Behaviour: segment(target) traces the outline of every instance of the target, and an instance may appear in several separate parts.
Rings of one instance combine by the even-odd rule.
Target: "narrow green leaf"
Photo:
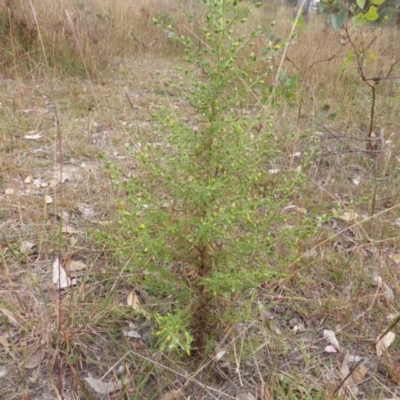
[[[356,0],[356,2],[359,8],[363,10],[365,6],[366,2],[366,0]],[[379,1],[381,0],[376,0]]]
[[[371,0],[371,3],[375,5],[380,5],[384,3],[386,1],[384,0]]]

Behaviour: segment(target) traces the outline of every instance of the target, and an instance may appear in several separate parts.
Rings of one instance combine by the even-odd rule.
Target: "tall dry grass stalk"
[[[41,37],[46,49],[46,56],[52,65],[71,72],[83,72],[85,67],[97,70],[131,58],[146,55],[161,57],[170,56],[182,56],[182,48],[170,39],[168,32],[170,26],[180,35],[191,36],[202,46],[206,46],[202,30],[202,22],[206,11],[202,2],[193,1],[149,0],[128,1],[124,0],[88,0],[84,2],[69,0],[37,0],[32,3],[24,0],[4,0],[0,5],[0,38],[6,48],[9,41],[13,41],[12,51],[4,52],[3,65],[7,63],[6,53],[12,55],[8,62],[10,66],[16,57],[21,63],[26,59],[29,70],[41,71],[40,65],[43,52],[40,48],[39,34],[33,13],[37,16]],[[348,43],[341,43],[340,33],[336,32],[320,17],[315,17],[309,24],[297,29],[298,33],[296,39],[289,39],[293,26],[293,8],[265,2],[260,8],[253,8],[247,19],[247,23],[236,28],[235,34],[248,34],[257,26],[267,27],[272,20],[277,20],[274,36],[290,42],[283,65],[287,75],[297,75],[300,83],[296,88],[298,115],[307,110],[308,114],[316,115],[319,109],[325,105],[335,106],[335,112],[343,119],[354,118],[355,104],[362,114],[364,108],[359,99],[368,96],[357,73],[356,62],[347,62],[351,48]],[[383,65],[390,65],[398,56],[397,44],[399,32],[393,27],[384,27],[376,29],[365,29],[356,44],[368,43],[375,37],[374,45],[370,47],[371,55],[366,66],[368,75],[380,75]],[[262,60],[254,74],[263,74],[267,85],[273,85],[276,81],[280,60],[277,58],[274,70],[268,72]],[[268,33],[256,41],[254,51],[261,61],[268,37]],[[388,81],[380,85],[381,92],[389,94],[394,90],[395,81]],[[153,24],[153,18],[157,18],[165,28],[164,32]],[[284,107],[278,112],[287,113]]]
[[[165,21],[187,32],[199,32],[198,19],[201,7],[188,6],[183,7],[175,2],[168,1],[142,0],[133,2],[124,0],[90,0],[83,2],[78,2],[70,0],[60,0],[56,2],[49,0],[38,0],[33,2],[34,12],[29,2],[22,0],[4,0],[0,5],[0,15],[7,27],[3,32],[3,36],[7,36],[6,31],[12,29],[14,37],[18,45],[19,57],[23,58],[34,57],[40,53],[39,48],[38,32],[33,13],[37,16],[40,29],[40,34],[45,44],[48,57],[50,61],[60,64],[71,70],[80,58],[84,56],[86,64],[100,66],[135,55],[140,55],[150,52],[166,55],[176,53],[175,45],[170,42],[169,36],[153,25],[153,18],[161,16]]]

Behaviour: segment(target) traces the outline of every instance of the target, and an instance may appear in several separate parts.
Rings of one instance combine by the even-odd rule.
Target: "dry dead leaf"
[[[30,175],[28,176],[24,179],[24,183],[26,184],[30,184],[32,181],[32,176]]]
[[[134,330],[131,330],[127,331],[123,331],[123,335],[129,338],[141,339],[141,336],[139,332]]]
[[[347,380],[344,382],[344,386],[345,386],[355,395],[359,394],[359,390],[357,385],[354,381],[352,375],[349,376],[350,372],[349,363],[352,362],[357,362],[355,357],[351,356],[347,354],[344,359],[340,371],[342,378]]]
[[[400,381],[400,364],[391,364],[389,370],[390,376],[393,381],[396,385],[399,385]]]
[[[376,342],[376,352],[378,357],[380,357],[383,353],[387,351],[388,347],[391,345],[395,338],[395,334],[391,330],[384,335],[385,336],[378,335]]]
[[[334,332],[331,330],[324,330],[323,333],[324,338],[337,350],[340,352],[341,350],[340,345],[336,337]]]
[[[32,249],[36,246],[34,243],[27,241],[23,241],[25,242],[22,242],[19,250],[21,254],[25,254],[26,255],[30,254]]]
[[[388,285],[384,284],[385,293],[385,297],[388,302],[393,302],[395,300],[395,296],[393,291]]]
[[[6,375],[7,377],[8,371],[6,368],[7,367],[1,367],[0,370],[0,379],[5,377]]]
[[[85,220],[92,221],[95,215],[95,212],[87,205],[83,203],[79,203],[81,204],[77,204],[76,207],[79,212]]]
[[[12,188],[6,188],[5,190],[5,194],[8,195],[13,195],[15,192],[16,191]]]
[[[24,136],[25,139],[30,140],[37,140],[41,138],[42,136],[41,134],[37,133],[33,134],[28,134]],[[31,133],[35,132],[33,131],[31,132],[29,133]]]
[[[124,336],[131,338],[141,339],[141,337],[140,333],[136,330],[136,326],[132,323],[129,323],[129,330],[124,330],[123,333]]]
[[[101,394],[108,394],[117,391],[121,389],[123,385],[121,381],[113,382],[102,382],[102,381],[89,376],[90,377],[84,378],[84,379],[95,392]]]
[[[141,303],[139,299],[139,298],[135,292],[135,290],[132,290],[129,294],[127,298],[127,305],[131,307],[132,309],[137,310],[141,309]]]
[[[71,260],[68,265],[68,268],[71,272],[80,271],[87,268],[86,264],[81,261],[77,260]]]
[[[329,345],[325,347],[325,351],[328,353],[338,353],[338,351],[334,346],[330,345]]]
[[[47,204],[51,204],[53,201],[52,197],[48,195],[46,195],[45,198],[45,203]]]
[[[283,210],[286,211],[295,211],[303,214],[307,213],[307,211],[306,209],[302,207],[298,207],[297,205],[291,204],[289,205],[284,207]]]
[[[39,349],[29,357],[28,358],[23,365],[25,368],[29,369],[33,369],[39,366],[43,360],[46,354],[46,350],[44,349]]]
[[[341,219],[347,222],[349,222],[356,221],[358,217],[358,214],[354,212],[344,212],[342,216],[340,216]]]
[[[62,233],[73,234],[82,234],[83,232],[82,230],[74,228],[70,226],[63,226],[61,229]]]
[[[80,276],[84,274],[86,272],[83,270],[87,268],[86,264],[82,262],[83,261],[69,259],[65,264],[65,269],[67,273],[68,276],[72,278]]]
[[[354,383],[358,385],[359,384],[363,381],[368,371],[368,368],[363,364],[359,364],[354,370],[352,373],[352,375]]]
[[[378,288],[382,287],[383,283],[383,281],[381,277],[377,275],[376,275],[374,276],[373,277],[372,284],[375,286],[379,287]]]
[[[215,355],[214,360],[217,362],[221,360],[226,353],[227,349],[224,349],[220,351]]]
[[[57,284],[57,289],[63,289],[72,286],[76,284],[76,279],[71,279],[71,278],[67,276],[67,274],[65,270],[61,265],[58,257],[57,257],[53,264],[53,282],[56,286]]]

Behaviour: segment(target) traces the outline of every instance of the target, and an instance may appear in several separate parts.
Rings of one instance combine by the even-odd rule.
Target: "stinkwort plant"
[[[208,9],[204,25],[204,40],[200,44],[184,37],[178,37],[171,28],[169,35],[185,46],[187,67],[180,69],[183,79],[175,84],[187,102],[186,115],[179,114],[179,110],[165,108],[153,114],[155,129],[151,142],[141,144],[141,151],[133,154],[139,164],[135,174],[123,179],[123,171],[113,168],[115,181],[120,192],[119,232],[108,239],[114,246],[119,257],[129,258],[133,279],[145,287],[153,297],[169,299],[152,315],[161,349],[205,354],[212,340],[227,328],[248,317],[257,288],[280,272],[280,266],[297,258],[300,241],[315,230],[315,226],[304,214],[295,216],[285,209],[302,184],[302,175],[298,168],[283,174],[279,179],[268,179],[272,171],[283,158],[279,150],[281,143],[274,134],[272,123],[254,89],[262,78],[250,73],[260,61],[255,53],[255,42],[262,37],[264,31],[260,28],[246,35],[238,33],[250,11],[235,0],[203,0]],[[268,59],[264,53],[265,66],[268,70]]]

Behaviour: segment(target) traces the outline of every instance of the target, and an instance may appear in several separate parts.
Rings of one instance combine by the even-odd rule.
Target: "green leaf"
[[[338,31],[344,23],[347,11],[348,10],[343,9],[336,15],[332,15],[331,18],[332,25],[335,31]]]
[[[359,8],[363,10],[365,6],[366,2],[366,0],[356,0],[356,2]],[[377,0],[379,1],[381,0]]]
[[[376,5],[380,5],[384,3],[386,1],[384,0],[371,0],[371,4]]]
[[[379,17],[378,12],[377,14],[377,9],[376,7],[371,5],[367,13],[365,13],[365,18],[369,21],[374,21],[378,19]]]
[[[327,4],[325,2],[321,2],[321,0],[318,4],[319,11],[322,13],[324,12],[327,7]]]
[[[360,13],[352,17],[352,20],[354,24],[360,26],[364,25],[366,21],[365,17],[363,13]]]

